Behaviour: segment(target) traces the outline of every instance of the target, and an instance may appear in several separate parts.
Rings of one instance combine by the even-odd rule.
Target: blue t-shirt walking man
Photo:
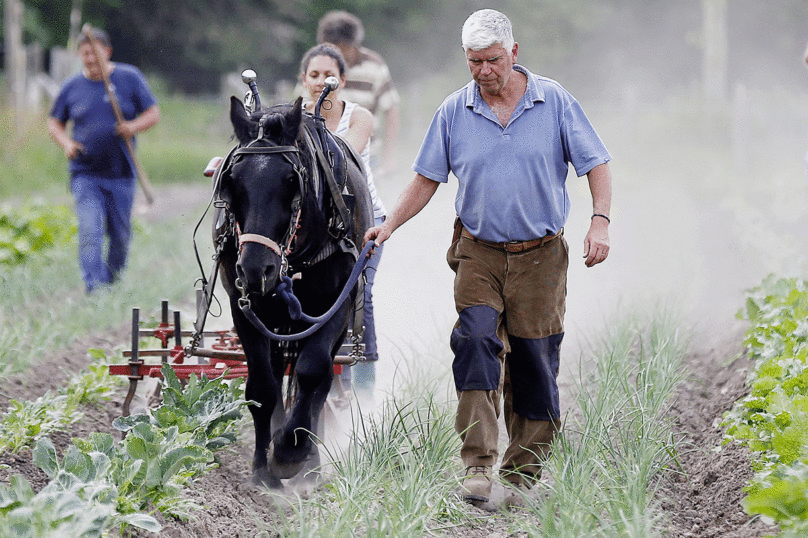
[[[433,118],[413,167],[416,173],[385,222],[367,231],[365,238],[379,244],[426,205],[438,187],[453,172],[458,181],[455,234],[446,259],[455,272],[454,297],[458,320],[449,340],[454,354],[452,369],[459,402],[454,426],[462,441],[460,456],[466,469],[460,492],[465,501],[483,506],[491,500],[493,472],[498,460],[498,418],[503,411],[509,443],[498,469],[505,486],[504,505],[518,506],[541,475],[542,465],[562,424],[557,383],[567,280],[568,246],[562,232],[571,207],[565,180],[570,164],[579,176],[587,176],[593,200],[592,222],[584,240],[584,263],[591,268],[608,257],[611,190],[610,156],[576,99],[554,80],[533,74],[516,62],[518,50],[508,17],[489,8],[471,14],[462,28],[462,47],[473,80],[445,99]]]
[[[152,127],[160,120],[159,108],[142,73],[132,65],[110,62],[112,50],[108,34],[93,28],[93,39],[99,46],[100,57],[97,58],[90,36],[83,32],[78,43],[78,53],[84,68],[65,82],[54,104],[47,122],[49,133],[62,148],[70,162],[71,188],[74,197],[79,229],[79,260],[83,278],[88,292],[115,281],[126,263],[131,233],[131,214],[136,188],[136,172],[125,139]],[[104,71],[108,76],[125,121],[119,123],[104,84]],[[68,135],[67,124],[71,120],[73,133]],[[108,239],[107,256],[104,256],[106,236]]]

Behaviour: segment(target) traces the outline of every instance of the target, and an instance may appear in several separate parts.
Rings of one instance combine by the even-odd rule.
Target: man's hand
[[[48,117],[46,125],[49,133],[54,141],[63,149],[65,157],[69,160],[75,159],[79,153],[84,153],[84,147],[79,143],[70,137],[66,129],[66,125],[53,117]]]
[[[385,241],[389,238],[392,232],[382,222],[382,224],[368,229],[364,235],[363,244],[363,248],[369,241],[373,240],[376,246],[380,246]],[[371,254],[374,252],[371,249]]]
[[[116,129],[118,134],[122,137],[126,139],[131,138],[136,135],[138,131],[137,131],[133,121],[124,121],[117,124]]]
[[[610,243],[609,245],[608,227],[609,223],[605,218],[598,216],[594,216],[589,229],[584,241],[584,255],[586,267],[591,267],[605,260],[609,253]]]
[[[84,153],[84,147],[79,143],[72,139],[68,139],[65,143],[63,147],[65,156],[69,160],[73,160],[78,157],[79,153]]]
[[[119,121],[116,125],[116,130],[119,135],[125,139],[130,139],[141,132],[145,131],[159,122],[160,118],[160,113],[158,105],[157,103],[132,120],[127,120]]]

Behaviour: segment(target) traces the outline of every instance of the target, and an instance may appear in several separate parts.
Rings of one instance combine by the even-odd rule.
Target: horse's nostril
[[[278,276],[277,272],[276,265],[271,263],[266,266],[263,276],[262,289],[262,293],[265,295],[273,290],[275,286]]]

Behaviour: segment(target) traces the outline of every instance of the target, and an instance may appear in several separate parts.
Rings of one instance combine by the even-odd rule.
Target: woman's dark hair
[[[340,76],[344,76],[347,68],[347,64],[341,52],[336,46],[329,43],[323,43],[309,49],[304,55],[301,61],[301,74],[305,75],[309,64],[312,58],[319,56],[327,56],[333,58],[337,64]]]

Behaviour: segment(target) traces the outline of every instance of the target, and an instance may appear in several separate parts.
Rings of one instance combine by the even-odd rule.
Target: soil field
[[[721,286],[699,283],[705,289],[710,289],[710,310],[694,309],[688,322],[697,327],[685,362],[686,374],[670,410],[675,435],[681,439],[680,471],[661,477],[659,504],[670,537],[723,537],[752,538],[776,531],[750,518],[741,509],[742,487],[751,474],[746,450],[730,446],[719,450],[721,433],[716,421],[745,391],[744,382],[749,366],[740,346],[744,325],[731,317],[743,300],[736,280],[724,278]],[[383,355],[397,366],[380,368],[376,398],[380,398],[398,369],[406,368],[405,355],[427,353],[445,359],[448,328],[453,321],[451,298],[451,274],[442,259],[443,244],[447,242],[451,220],[451,189],[444,189],[432,206],[405,228],[386,247],[376,289],[380,345]],[[265,531],[272,537],[286,509],[276,499],[249,485],[251,452],[251,426],[236,445],[217,454],[221,466],[201,478],[186,495],[206,507],[191,522],[165,521],[161,537],[254,537]],[[613,251],[615,269],[584,273],[576,259],[570,273],[571,287],[568,309],[568,331],[580,333],[565,348],[566,367],[560,376],[563,402],[569,400],[576,360],[593,325],[604,322],[616,299],[591,303],[606,290],[620,289],[620,281],[631,276],[639,251],[632,254],[634,261],[620,261],[620,248]],[[58,389],[68,376],[89,362],[87,348],[101,348],[110,352],[130,342],[126,322],[118,330],[84,336],[69,347],[44,358],[29,374],[11,377],[0,392],[0,408],[5,408],[9,398],[33,400],[49,389]],[[125,388],[121,388],[119,397],[104,406],[84,409],[85,418],[68,432],[52,436],[57,449],[63,450],[74,436],[85,437],[92,431],[114,432],[110,422],[120,414]],[[46,483],[46,476],[32,464],[30,449],[15,455],[0,454],[0,481],[6,482],[11,474],[23,474],[37,489]],[[508,536],[508,521],[491,514],[485,524],[442,531],[444,536],[461,537]],[[198,205],[205,199],[205,189],[174,189],[169,197]],[[567,234],[573,253],[583,237],[579,226],[572,225]],[[642,241],[639,237],[624,234],[629,227],[615,229],[615,235],[627,243]],[[159,219],[154,211],[177,211],[177,204],[167,204],[165,209],[152,208],[146,218]],[[395,200],[394,189],[388,186],[387,200]],[[435,351],[436,337],[442,349]]]
[[[740,329],[706,341],[694,341],[685,361],[687,376],[678,391],[670,413],[675,425],[674,433],[683,443],[680,455],[681,471],[661,477],[659,508],[669,523],[665,526],[672,537],[749,538],[761,536],[774,530],[748,517],[741,508],[742,488],[751,474],[747,451],[731,445],[720,450],[721,432],[716,426],[716,419],[745,393],[744,380],[749,366],[745,357],[740,356]],[[274,498],[249,485],[251,452],[250,433],[248,428],[233,448],[219,453],[220,467],[203,476],[187,496],[207,507],[192,522],[164,521],[162,537],[252,537],[263,531],[273,532],[284,510]],[[7,403],[7,398],[34,399],[48,390],[58,389],[67,372],[79,369],[89,361],[86,354],[88,348],[112,349],[122,344],[119,334],[89,336],[78,341],[72,346],[49,357],[36,369],[37,376],[16,376],[5,387],[0,405]],[[53,435],[52,439],[60,451],[67,447],[71,437],[85,437],[92,431],[115,433],[110,423],[118,415],[125,392],[122,387],[117,398],[102,407],[84,408],[85,418],[68,432]],[[47,483],[47,477],[32,463],[30,449],[15,455],[0,455],[0,464],[10,468],[0,470],[0,481],[6,482],[10,474],[21,473],[38,489]],[[507,536],[507,522],[491,516],[486,525],[478,528],[460,528],[445,532],[445,536],[462,537]]]

